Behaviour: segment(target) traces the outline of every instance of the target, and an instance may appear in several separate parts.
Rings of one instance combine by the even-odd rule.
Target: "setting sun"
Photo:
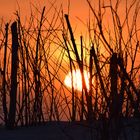
[[[74,70],[72,71],[72,75],[71,76],[71,72],[68,73],[65,78],[64,82],[67,87],[72,88],[72,77],[73,75],[73,85],[75,90],[82,91],[82,77],[79,69]],[[87,89],[89,89],[89,71],[88,73],[85,69],[84,71],[84,75]]]

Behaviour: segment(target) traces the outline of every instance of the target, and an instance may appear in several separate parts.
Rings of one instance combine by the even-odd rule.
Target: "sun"
[[[77,70],[73,70],[71,75],[71,72],[68,73],[65,78],[64,82],[67,87],[72,88],[72,75],[73,77],[73,86],[75,90],[82,91],[82,78],[81,73],[79,69],[75,69]],[[84,76],[87,89],[89,90],[89,71],[88,73],[85,69],[84,72]]]

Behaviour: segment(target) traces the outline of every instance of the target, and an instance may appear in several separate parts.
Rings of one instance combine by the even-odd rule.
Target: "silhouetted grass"
[[[90,10],[93,15],[89,18],[89,24],[87,28],[89,35],[89,44],[85,44],[84,36],[79,37],[80,43],[80,49],[76,42],[75,36],[73,32],[73,28],[68,15],[63,13],[63,8],[58,9],[52,4],[50,10],[53,9],[51,18],[47,18],[47,13],[44,6],[43,10],[35,9],[40,16],[38,17],[32,12],[27,24],[23,24],[19,13],[17,11],[16,16],[17,20],[15,22],[5,24],[5,31],[1,25],[0,35],[0,53],[2,56],[0,62],[0,90],[2,111],[0,115],[1,120],[6,126],[15,127],[18,125],[25,126],[41,124],[47,121],[59,121],[63,120],[70,121],[80,121],[84,123],[94,124],[99,134],[99,139],[108,139],[111,137],[116,140],[119,135],[119,130],[122,126],[121,122],[122,118],[140,118],[140,96],[138,76],[139,76],[139,64],[136,64],[139,54],[139,29],[137,29],[137,20],[139,13],[139,3],[137,0],[130,4],[130,6],[126,5],[126,14],[123,21],[118,12],[119,2],[117,0],[114,7],[111,1],[109,6],[99,1],[97,9],[94,9],[91,3],[87,0]],[[74,79],[72,72],[77,70],[75,69],[79,69],[82,77],[82,91],[77,91],[74,87],[73,79]],[[64,83],[65,75],[69,72],[71,72],[72,87],[68,88]],[[109,8],[110,14],[112,20],[108,23],[111,27],[108,29],[104,19]],[[87,88],[83,70],[89,71],[89,89]],[[131,10],[134,15],[132,22],[134,24],[130,24],[129,16]],[[9,31],[9,24],[11,28],[14,23],[16,27],[11,31]],[[17,50],[13,51],[14,46],[18,46]],[[16,39],[11,41],[11,38],[15,38]],[[92,24],[92,18],[94,22]]]

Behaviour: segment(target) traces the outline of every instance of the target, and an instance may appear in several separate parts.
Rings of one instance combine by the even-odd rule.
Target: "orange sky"
[[[76,28],[76,33],[75,37],[78,41],[81,34],[83,32],[85,37],[85,28],[83,28],[83,23],[78,19],[81,19],[86,25],[89,15],[89,9],[88,5],[87,0],[0,0],[0,18],[2,18],[3,17],[6,22],[12,19],[13,20],[17,17],[14,15],[15,11],[19,9],[20,6],[20,13],[22,18],[28,17],[29,14],[30,16],[30,7],[33,3],[38,9],[42,10],[42,6],[46,6],[46,11],[50,8],[50,4],[48,3],[55,1],[55,7],[56,5],[58,9],[62,3],[64,9],[64,13],[67,13],[68,11],[68,1],[70,1],[70,20],[72,24],[72,26],[75,31]],[[125,2],[126,0],[121,0],[121,2],[119,6],[119,12],[121,19],[125,14]],[[106,14],[108,16],[105,16],[103,25],[104,24],[109,25],[111,29],[111,23],[110,25],[111,18]],[[93,7],[98,7],[98,0],[97,1],[91,0],[89,1],[92,1]],[[104,0],[105,1],[105,5],[108,5],[108,2],[111,0]],[[127,3],[131,3],[134,0],[127,0],[129,2]],[[140,20],[137,25],[140,29]],[[112,2],[116,2],[118,0],[112,0]],[[129,15],[129,18],[133,18],[133,16]],[[110,10],[107,11],[110,12]],[[19,8],[18,6],[19,4]],[[105,18],[107,17],[107,19]],[[138,18],[139,20],[140,18]]]
[[[33,4],[38,6],[39,7],[44,6],[49,7],[49,2],[48,2],[49,0],[0,0],[0,17],[4,17],[6,20],[11,19],[11,15],[13,18],[13,14],[18,8],[18,4],[19,4],[21,12],[24,16],[27,16],[29,11],[30,11],[30,3],[34,3]],[[86,13],[87,9],[87,5],[86,0],[71,0],[70,4],[71,2],[71,7],[70,11],[73,16],[73,12],[76,18],[76,16],[80,17],[87,16]],[[64,6],[66,10],[67,9],[68,1],[69,0],[56,0],[56,5],[57,5],[63,4],[63,8]],[[52,2],[55,0],[50,0]]]
[[[68,0],[0,0],[0,19],[3,18],[5,22],[10,22],[8,21],[13,20],[17,17],[14,14],[17,9],[18,11],[20,6],[20,9],[21,13],[20,13],[22,18],[27,17],[29,17],[28,16],[30,12],[30,7],[31,3],[35,5],[38,9],[42,9],[43,6],[46,6],[46,11],[47,11],[49,7],[50,9],[50,5],[48,1],[52,1],[50,2],[56,1],[56,6],[59,8],[62,3],[64,10],[65,13],[69,12],[68,11]],[[84,23],[88,23],[87,22],[89,15],[89,8],[87,3],[86,0],[70,0],[71,4],[70,5],[70,19],[74,30],[76,27],[76,31],[80,32],[85,33],[84,30],[83,25],[80,21],[79,19],[81,19]],[[124,8],[125,3],[124,1],[126,0],[121,0],[121,5],[119,9],[120,10],[119,12],[122,18],[124,15],[124,11],[121,10]],[[111,18],[107,15],[107,20],[105,17],[104,20],[105,24],[111,23],[110,22]],[[75,37],[77,42],[77,39],[79,42],[80,38],[80,35],[76,33]],[[99,0],[91,0],[95,3],[96,7],[98,4],[95,2]],[[105,2],[110,1],[108,0],[104,0]],[[128,2],[132,1],[134,0],[128,0]],[[132,19],[134,17],[130,15]],[[140,22],[139,23],[139,28],[140,26]],[[113,0],[111,1],[115,1],[117,0]],[[138,64],[140,64],[139,62],[138,60]],[[62,75],[60,76],[64,76],[66,75]],[[139,20],[140,21],[140,18],[138,18]],[[18,6],[19,3],[19,8]],[[111,29],[111,26],[110,27]],[[84,35],[85,37],[85,34]]]
[[[42,9],[43,6],[46,6],[46,12],[50,7],[50,2],[56,1],[55,5],[56,5],[58,9],[62,3],[64,9],[64,13],[67,13],[68,11],[68,0],[0,0],[0,18],[2,18],[3,17],[6,22],[12,19],[13,20],[14,20],[16,16],[14,15],[15,11],[19,9],[20,6],[20,9],[21,13],[20,13],[22,18],[27,17],[30,13],[30,7],[33,3],[38,9]],[[76,33],[75,37],[79,42],[80,34],[80,33],[84,33],[84,37],[85,35],[85,30],[82,23],[79,19],[81,19],[86,25],[89,15],[89,8],[87,2],[87,0],[70,0],[70,20],[72,24],[72,26],[75,31],[76,28]],[[121,0],[121,2],[119,8],[119,12],[121,17],[125,16],[124,15],[125,3],[126,0]],[[109,19],[104,18],[104,24],[110,24],[110,22],[111,18],[107,15],[108,16],[107,18]],[[92,1],[94,5],[92,6],[97,8],[98,2],[99,1],[89,0]],[[109,1],[110,0],[104,0],[106,4],[106,6]],[[128,3],[132,2],[134,0],[128,0]],[[134,17],[130,15],[129,19]],[[116,2],[116,0],[111,0],[114,2]],[[140,27],[140,24],[137,25]],[[139,19],[140,21],[140,18],[138,18]],[[77,33],[78,30],[78,35]],[[18,6],[19,4],[19,8]],[[139,21],[138,23],[140,23]],[[110,26],[111,28],[111,25]]]
[[[19,4],[21,11],[24,12],[25,15],[27,15],[30,10],[30,2],[36,5],[40,6],[40,7],[45,5],[47,7],[48,4],[49,6],[49,2],[47,1],[52,1],[50,2],[56,1],[56,2],[58,5],[63,4],[63,7],[67,7],[68,3],[68,0],[0,0],[0,16],[2,16],[10,18],[13,13],[14,13],[18,6],[17,5]],[[75,16],[82,17],[82,18],[86,16],[87,16],[88,10],[88,5],[86,1],[87,0],[70,0],[70,4],[71,6],[70,11],[72,15],[74,14]],[[122,8],[125,3],[125,0],[122,0],[121,5]],[[128,0],[128,3],[132,2],[132,0]],[[109,0],[105,0],[105,1],[107,4]],[[111,0],[115,2],[117,0]],[[95,3],[94,0],[93,2]],[[93,0],[89,0],[91,1]]]
[[[0,18],[3,18],[5,22],[9,22],[9,20],[13,20],[17,17],[14,14],[16,10],[18,10],[20,6],[20,14],[22,18],[27,18],[30,13],[30,7],[33,3],[38,9],[42,10],[43,6],[45,6],[47,12],[47,7],[49,10],[50,6],[50,2],[56,1],[55,6],[57,6],[57,8],[60,8],[61,3],[63,5],[64,13],[64,14],[68,12],[68,2],[69,0],[0,0]],[[70,17],[71,19],[72,25],[76,31],[78,30],[79,32],[78,37],[81,32],[81,26],[83,26],[83,23],[78,21],[81,21],[77,18],[79,18],[86,23],[88,18],[88,13],[89,9],[86,0],[70,0]]]
[[[87,2],[87,0],[0,0],[0,18],[2,18],[3,17],[5,21],[9,21],[10,19],[14,19],[15,17],[14,15],[15,11],[19,9],[18,6],[19,5],[22,17],[27,17],[30,12],[30,7],[31,3],[38,7],[38,9],[42,9],[43,6],[46,6],[46,9],[50,7],[49,3],[55,1],[56,1],[55,5],[59,8],[62,3],[64,10],[65,13],[67,13],[68,5],[68,1],[70,1],[70,12],[71,20],[73,21],[73,25],[77,26],[75,27],[82,26],[78,24],[80,23],[78,19],[79,18],[86,23],[89,16],[89,8]],[[121,10],[124,9],[125,9],[125,2],[126,0],[121,0],[121,2],[119,10],[121,15],[124,15],[124,11]],[[89,0],[93,2],[96,8],[97,6],[98,0],[97,1],[91,0]],[[106,5],[108,4],[109,0],[105,0]],[[134,0],[127,0],[129,4],[131,2]],[[114,2],[116,2],[116,0],[111,0]]]

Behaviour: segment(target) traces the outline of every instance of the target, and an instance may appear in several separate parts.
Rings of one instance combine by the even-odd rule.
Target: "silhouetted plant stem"
[[[98,17],[93,8],[89,0],[87,0],[87,2],[89,6],[97,21],[98,26],[100,33],[101,36],[108,48],[105,49],[109,52],[109,54],[113,53],[113,50],[110,45],[107,41],[103,31],[102,25],[102,21],[100,13],[101,14],[100,12],[99,16],[100,17]],[[99,13],[100,11],[102,9],[99,9]],[[100,2],[99,3],[100,5]],[[109,50],[108,51],[108,49],[109,49]]]
[[[81,102],[81,111],[80,120],[83,121],[84,111],[85,110],[84,107],[84,95],[83,86],[84,86],[82,81],[82,89]],[[83,37],[81,35],[80,39],[81,43],[81,61],[82,65],[81,63],[82,69],[82,73],[84,69],[83,68]]]
[[[17,90],[17,77],[18,61],[18,49],[19,45],[18,40],[17,25],[17,22],[15,22],[11,25],[12,37],[12,56],[11,71],[11,83],[10,98],[10,105],[9,109],[8,122],[8,128],[12,128],[15,127],[15,123],[16,111],[16,106]]]
[[[36,51],[35,60],[34,71],[35,87],[35,95],[34,110],[33,116],[34,120],[34,124],[35,123],[39,122],[37,121],[41,122],[41,120],[43,117],[41,111],[42,113],[42,102],[41,104],[42,100],[42,96],[40,92],[40,85],[41,87],[40,78],[40,72],[38,60],[39,50],[40,40],[41,30],[43,22],[43,18],[45,10],[45,7],[44,7],[42,12],[41,19],[39,25],[37,37],[36,44]]]
[[[24,52],[24,48],[22,44],[22,39],[21,28],[21,24],[20,17],[18,17],[18,28],[19,40],[21,55],[22,66],[21,66],[23,78],[22,81],[22,94],[23,92],[22,100],[22,104],[20,108],[19,115],[20,115],[24,116],[23,115],[24,114],[24,115],[26,117],[22,119],[24,120],[25,119],[23,122],[23,123],[25,122],[25,127],[26,126],[30,125],[29,124],[29,119],[28,115],[29,117],[29,113],[28,98],[28,94],[27,87],[28,89],[27,84],[27,70],[26,65],[28,62],[26,63],[25,55]],[[23,109],[24,111],[25,112],[23,113]],[[19,104],[20,106],[20,103]]]
[[[101,91],[103,95],[103,97],[104,97],[107,104],[108,105],[109,105],[109,101],[107,95],[104,85],[102,78],[100,69],[97,57],[94,46],[92,46],[91,51],[92,56],[93,56],[96,69],[98,77],[99,77],[99,81],[101,85]]]
[[[92,53],[92,49],[90,50],[89,63],[89,96],[91,104],[92,102],[92,91],[93,93],[92,86],[92,82],[93,76],[92,78],[93,72],[92,74],[93,66],[93,60]]]
[[[138,107],[139,109],[138,105],[139,107],[140,95],[139,96],[138,92],[133,82],[130,78],[127,72],[126,71],[126,70],[123,64],[122,58],[119,57],[118,60],[118,64],[120,68],[123,73],[123,75],[126,79],[127,81],[128,79],[129,85],[127,89],[127,93],[129,97],[129,99],[130,99],[135,111],[134,112],[136,113],[133,113],[137,116],[139,116],[140,114]],[[131,86],[137,98],[137,101],[134,101],[133,96],[132,97],[130,90],[130,88]]]
[[[82,79],[82,86],[84,87],[82,87],[85,93],[87,104],[87,111],[88,109],[87,119],[90,121],[92,121],[93,118],[92,115],[93,117],[92,113],[93,115],[92,103],[90,99],[90,95],[89,97],[86,85],[83,71],[83,67],[79,56],[77,48],[74,37],[73,33],[72,28],[69,21],[68,15],[65,15],[65,17],[67,24],[70,34],[72,43],[73,45],[74,51],[76,58],[76,60],[78,64],[80,71]]]
[[[118,95],[119,97],[117,90],[118,86],[117,88],[118,78],[117,72],[118,73],[117,58],[117,53],[113,53],[110,59],[110,74],[111,86],[110,101],[111,99],[110,104],[110,111],[111,115],[110,113],[111,116],[109,117],[114,118],[118,117],[119,113],[118,108],[118,102],[119,98]]]
[[[71,120],[74,121],[75,121],[76,111],[75,106],[76,108],[75,103],[75,93],[74,88],[73,75],[73,70],[72,65],[74,65],[72,61],[72,60],[69,49],[67,43],[65,36],[64,34],[63,36],[64,41],[66,48],[66,52],[67,50],[69,60],[70,62],[70,66],[71,78],[72,92],[72,113]]]
[[[9,24],[7,23],[5,27],[5,33],[6,31],[5,35],[5,39],[4,52],[4,60],[3,75],[3,85],[2,83],[3,87],[3,91],[2,98],[3,105],[4,119],[5,125],[7,125],[7,119],[8,115],[7,117],[8,114],[7,105],[6,101],[7,103],[6,94],[6,86],[5,88],[6,84],[6,66],[7,60],[6,62],[7,56],[7,50],[8,36],[8,30]]]
[[[118,72],[117,57],[117,53],[113,53],[110,59],[110,78],[111,84],[110,99],[110,108],[109,106],[110,111],[109,114],[110,112],[110,117],[111,121],[110,126],[111,124],[111,128],[113,131],[112,136],[114,140],[117,140],[118,139],[117,135],[118,137],[117,130],[118,132],[118,127],[119,111],[120,113],[119,108],[120,110],[119,105],[119,96],[117,91],[118,89],[117,85],[118,83]]]

